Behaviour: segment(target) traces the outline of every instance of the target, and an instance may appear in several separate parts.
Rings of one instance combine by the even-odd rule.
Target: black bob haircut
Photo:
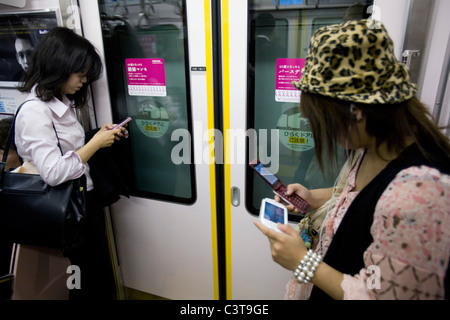
[[[42,37],[31,56],[29,67],[23,78],[18,90],[22,92],[31,92],[32,88],[36,85],[36,94],[38,98],[45,102],[47,102],[55,98],[61,99],[62,93],[61,91],[62,87],[73,73],[86,72],[87,82],[79,91],[72,95],[67,95],[70,100],[74,103],[75,107],[81,107],[86,103],[88,96],[88,85],[101,77],[103,68],[101,59],[93,45],[87,40],[70,29],[62,27],[55,27]]]

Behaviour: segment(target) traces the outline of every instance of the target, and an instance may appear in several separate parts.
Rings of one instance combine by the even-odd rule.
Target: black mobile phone
[[[256,173],[273,188],[275,194],[277,195],[288,204],[291,204],[295,207],[302,213],[306,213],[310,207],[310,204],[302,198],[299,195],[295,193],[291,195],[286,195],[286,187],[276,175],[274,174],[258,160],[254,160],[249,164]]]

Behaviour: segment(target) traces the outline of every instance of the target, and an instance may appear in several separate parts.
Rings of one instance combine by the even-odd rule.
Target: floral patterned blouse
[[[364,253],[365,268],[355,275],[345,274],[341,286],[344,292],[344,299],[358,300],[363,299],[445,299],[444,280],[450,257],[450,177],[432,168],[422,166],[408,168],[398,173],[396,177],[389,185],[380,198],[375,209],[371,232],[373,242]],[[339,225],[347,209],[358,193],[352,191],[355,186],[357,171],[364,155],[363,151],[355,166],[349,174],[348,181],[335,206],[324,222],[321,238],[316,250],[324,256]],[[287,284],[285,299],[308,299],[312,289],[312,284],[299,285],[293,277]]]

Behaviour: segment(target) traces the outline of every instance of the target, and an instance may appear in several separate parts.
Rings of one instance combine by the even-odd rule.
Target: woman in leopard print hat
[[[334,155],[338,144],[349,151],[349,157],[358,153],[358,158],[348,176],[348,180],[333,209],[329,211],[323,223],[319,242],[316,248],[308,252],[300,235],[289,226],[279,225],[283,233],[274,232],[255,221],[257,226],[270,240],[273,259],[282,266],[295,272],[287,287],[285,299],[445,299],[448,295],[450,243],[450,143],[433,123],[426,107],[415,97],[417,86],[411,83],[407,68],[395,58],[392,41],[383,25],[369,20],[358,20],[321,28],[314,33],[301,79],[293,84],[302,91],[300,109],[304,116],[309,119],[315,140],[317,157],[323,169],[335,161],[331,155],[324,159],[323,154]],[[333,189],[308,190],[299,183],[288,186],[288,193],[296,192],[310,203],[313,208],[318,208],[332,196]]]

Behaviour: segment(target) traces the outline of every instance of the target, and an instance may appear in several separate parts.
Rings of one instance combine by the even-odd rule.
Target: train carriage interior
[[[393,38],[397,59],[409,66],[412,80],[419,85],[418,97],[426,104],[446,135],[450,136],[449,43],[450,25],[445,15],[450,8],[447,0],[99,0],[0,0],[0,119],[11,117],[26,96],[15,88],[21,81],[11,75],[21,72],[14,46],[14,36],[20,24],[22,32],[33,34],[57,26],[68,27],[92,42],[104,62],[103,76],[91,85],[88,105],[77,114],[86,131],[97,128],[104,123],[118,123],[128,117],[132,118],[127,127],[129,138],[125,141],[120,159],[122,175],[131,194],[104,208],[111,263],[114,270],[117,300],[282,300],[291,272],[275,264],[270,257],[269,244],[252,222],[258,218],[262,198],[274,198],[273,189],[247,165],[254,159],[260,159],[285,184],[300,183],[309,189],[331,188],[336,185],[337,177],[348,155],[344,149],[338,149],[335,162],[322,171],[315,155],[315,145],[309,122],[299,110],[300,94],[290,83],[298,80],[307,55],[311,36],[321,27],[357,19],[382,20]],[[55,249],[1,242],[0,300],[67,300],[69,296],[67,285],[69,261]],[[295,227],[305,214],[289,212],[289,224]],[[36,45],[40,36],[34,36],[33,41]]]

